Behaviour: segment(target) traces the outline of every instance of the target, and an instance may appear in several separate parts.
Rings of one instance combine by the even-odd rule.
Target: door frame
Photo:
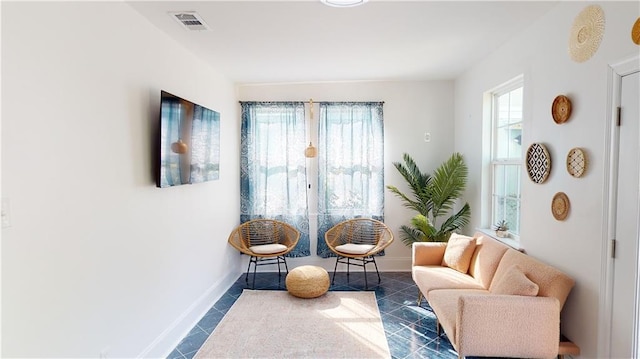
[[[614,262],[611,256],[611,241],[615,235],[618,155],[619,145],[619,129],[613,124],[617,119],[617,109],[621,100],[621,87],[622,77],[640,71],[640,55],[635,55],[609,65],[608,72],[607,116],[605,126],[604,179],[603,202],[605,210],[603,214],[603,219],[601,275],[599,306],[598,345],[598,357],[609,357],[611,349],[611,340],[610,336],[612,325],[613,291]],[[639,353],[638,335],[640,328],[640,307],[636,304],[634,325],[634,342],[632,351],[636,357]],[[640,297],[640,273],[635,273],[636,291],[635,303]],[[638,251],[636,260],[640,260],[640,245]]]

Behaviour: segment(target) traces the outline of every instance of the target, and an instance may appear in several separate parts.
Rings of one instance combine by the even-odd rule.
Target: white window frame
[[[517,219],[518,223],[509,223],[509,238],[519,242],[519,234],[521,226],[521,201],[522,179],[522,167],[524,163],[524,152],[517,158],[512,157],[506,158],[497,158],[498,120],[498,101],[499,97],[522,87],[522,101],[523,103],[522,114],[519,122],[508,122],[507,126],[518,124],[523,128],[524,118],[524,83],[523,76],[520,76],[490,91],[491,120],[490,151],[490,178],[489,199],[490,203],[488,207],[490,211],[489,216],[491,225],[489,227],[493,228],[497,222],[504,218],[496,218],[497,210],[495,207],[496,197],[501,197],[505,200],[517,201]],[[519,175],[519,180],[517,184],[517,191],[516,196],[502,195],[496,194],[496,171],[499,166],[517,166],[517,172]],[[522,133],[520,142],[522,145]]]

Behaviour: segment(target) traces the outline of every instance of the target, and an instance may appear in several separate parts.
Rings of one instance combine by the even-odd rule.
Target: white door
[[[614,267],[611,336],[610,348],[611,358],[631,358],[636,356],[638,316],[638,269],[640,214],[640,116],[639,109],[640,87],[640,73],[636,72],[625,76],[621,80],[621,101],[620,105],[621,119],[619,128],[619,157],[617,179],[617,198],[615,228],[615,256],[613,260]]]

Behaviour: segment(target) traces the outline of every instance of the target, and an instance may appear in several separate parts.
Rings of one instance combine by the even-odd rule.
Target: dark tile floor
[[[369,289],[375,291],[392,358],[457,358],[457,354],[443,332],[440,337],[436,335],[435,317],[427,303],[423,299],[422,306],[417,306],[416,301],[418,292],[409,272],[381,272],[382,281],[378,285],[375,273],[368,273]],[[191,359],[245,288],[248,288],[243,274],[232,286],[213,306],[167,358],[171,359]],[[343,272],[337,272],[335,282],[331,287],[330,291],[358,291],[365,290],[364,276],[362,272],[352,272],[349,277]],[[255,289],[272,290],[286,290],[284,281],[285,275],[280,278],[276,272],[257,273]],[[248,281],[251,285],[251,274]]]

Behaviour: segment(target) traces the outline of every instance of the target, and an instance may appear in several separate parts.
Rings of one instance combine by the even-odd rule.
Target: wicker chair
[[[394,238],[392,231],[381,221],[368,218],[357,218],[338,223],[325,233],[325,240],[330,250],[337,255],[336,262],[332,279],[333,284],[338,263],[347,264],[347,277],[349,274],[349,266],[352,265],[363,267],[365,280],[365,289],[368,289],[366,265],[370,263],[374,264],[378,278],[378,283],[380,283],[380,277],[377,265],[374,256],[391,244]]]
[[[285,255],[294,249],[300,238],[300,233],[297,229],[290,225],[280,221],[269,219],[255,219],[242,224],[233,230],[228,239],[229,244],[238,250],[242,253],[250,256],[249,264],[247,270],[245,281],[248,286],[248,280],[251,264],[254,264],[252,289],[255,285],[256,270],[258,265],[269,265],[278,264],[278,274],[281,275],[281,265],[283,263],[288,274],[288,270]]]

